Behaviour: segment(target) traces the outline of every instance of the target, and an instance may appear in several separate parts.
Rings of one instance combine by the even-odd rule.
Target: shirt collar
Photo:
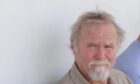
[[[74,82],[76,83],[74,84],[88,84],[90,83],[86,80],[78,69],[76,65],[77,64],[74,64],[70,73]]]

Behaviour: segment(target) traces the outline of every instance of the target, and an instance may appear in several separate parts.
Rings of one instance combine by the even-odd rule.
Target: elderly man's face
[[[102,80],[106,80],[106,78],[108,78],[110,71],[115,62],[116,58],[117,42],[117,34],[116,30],[112,24],[100,24],[98,25],[89,27],[88,29],[86,28],[82,28],[80,32],[80,37],[78,47],[78,51],[75,52],[75,59],[78,66],[80,70],[84,75],[87,79],[91,80],[98,80],[96,81]],[[107,63],[109,62],[110,64]],[[106,73],[107,72],[109,73]],[[104,76],[106,77],[103,77]]]

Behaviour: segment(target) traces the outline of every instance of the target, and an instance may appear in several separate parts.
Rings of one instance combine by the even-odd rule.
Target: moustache
[[[104,65],[111,66],[111,63],[109,61],[105,60],[92,60],[91,62],[90,60],[88,67],[91,67],[93,65]]]

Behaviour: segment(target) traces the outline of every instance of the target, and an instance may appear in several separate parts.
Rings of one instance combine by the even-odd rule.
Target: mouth
[[[107,64],[93,64],[89,67],[94,67],[92,68],[97,67],[102,67],[107,68],[111,67]]]
[[[95,70],[96,68],[101,67],[105,70],[111,70],[111,64],[109,62],[105,61],[92,61],[89,63],[89,67],[87,67],[91,69],[89,70]]]

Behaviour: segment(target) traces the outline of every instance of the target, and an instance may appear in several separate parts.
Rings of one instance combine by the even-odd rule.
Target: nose
[[[96,52],[95,57],[94,55],[94,59],[99,60],[104,60],[105,58],[105,49],[103,47],[99,47]]]

